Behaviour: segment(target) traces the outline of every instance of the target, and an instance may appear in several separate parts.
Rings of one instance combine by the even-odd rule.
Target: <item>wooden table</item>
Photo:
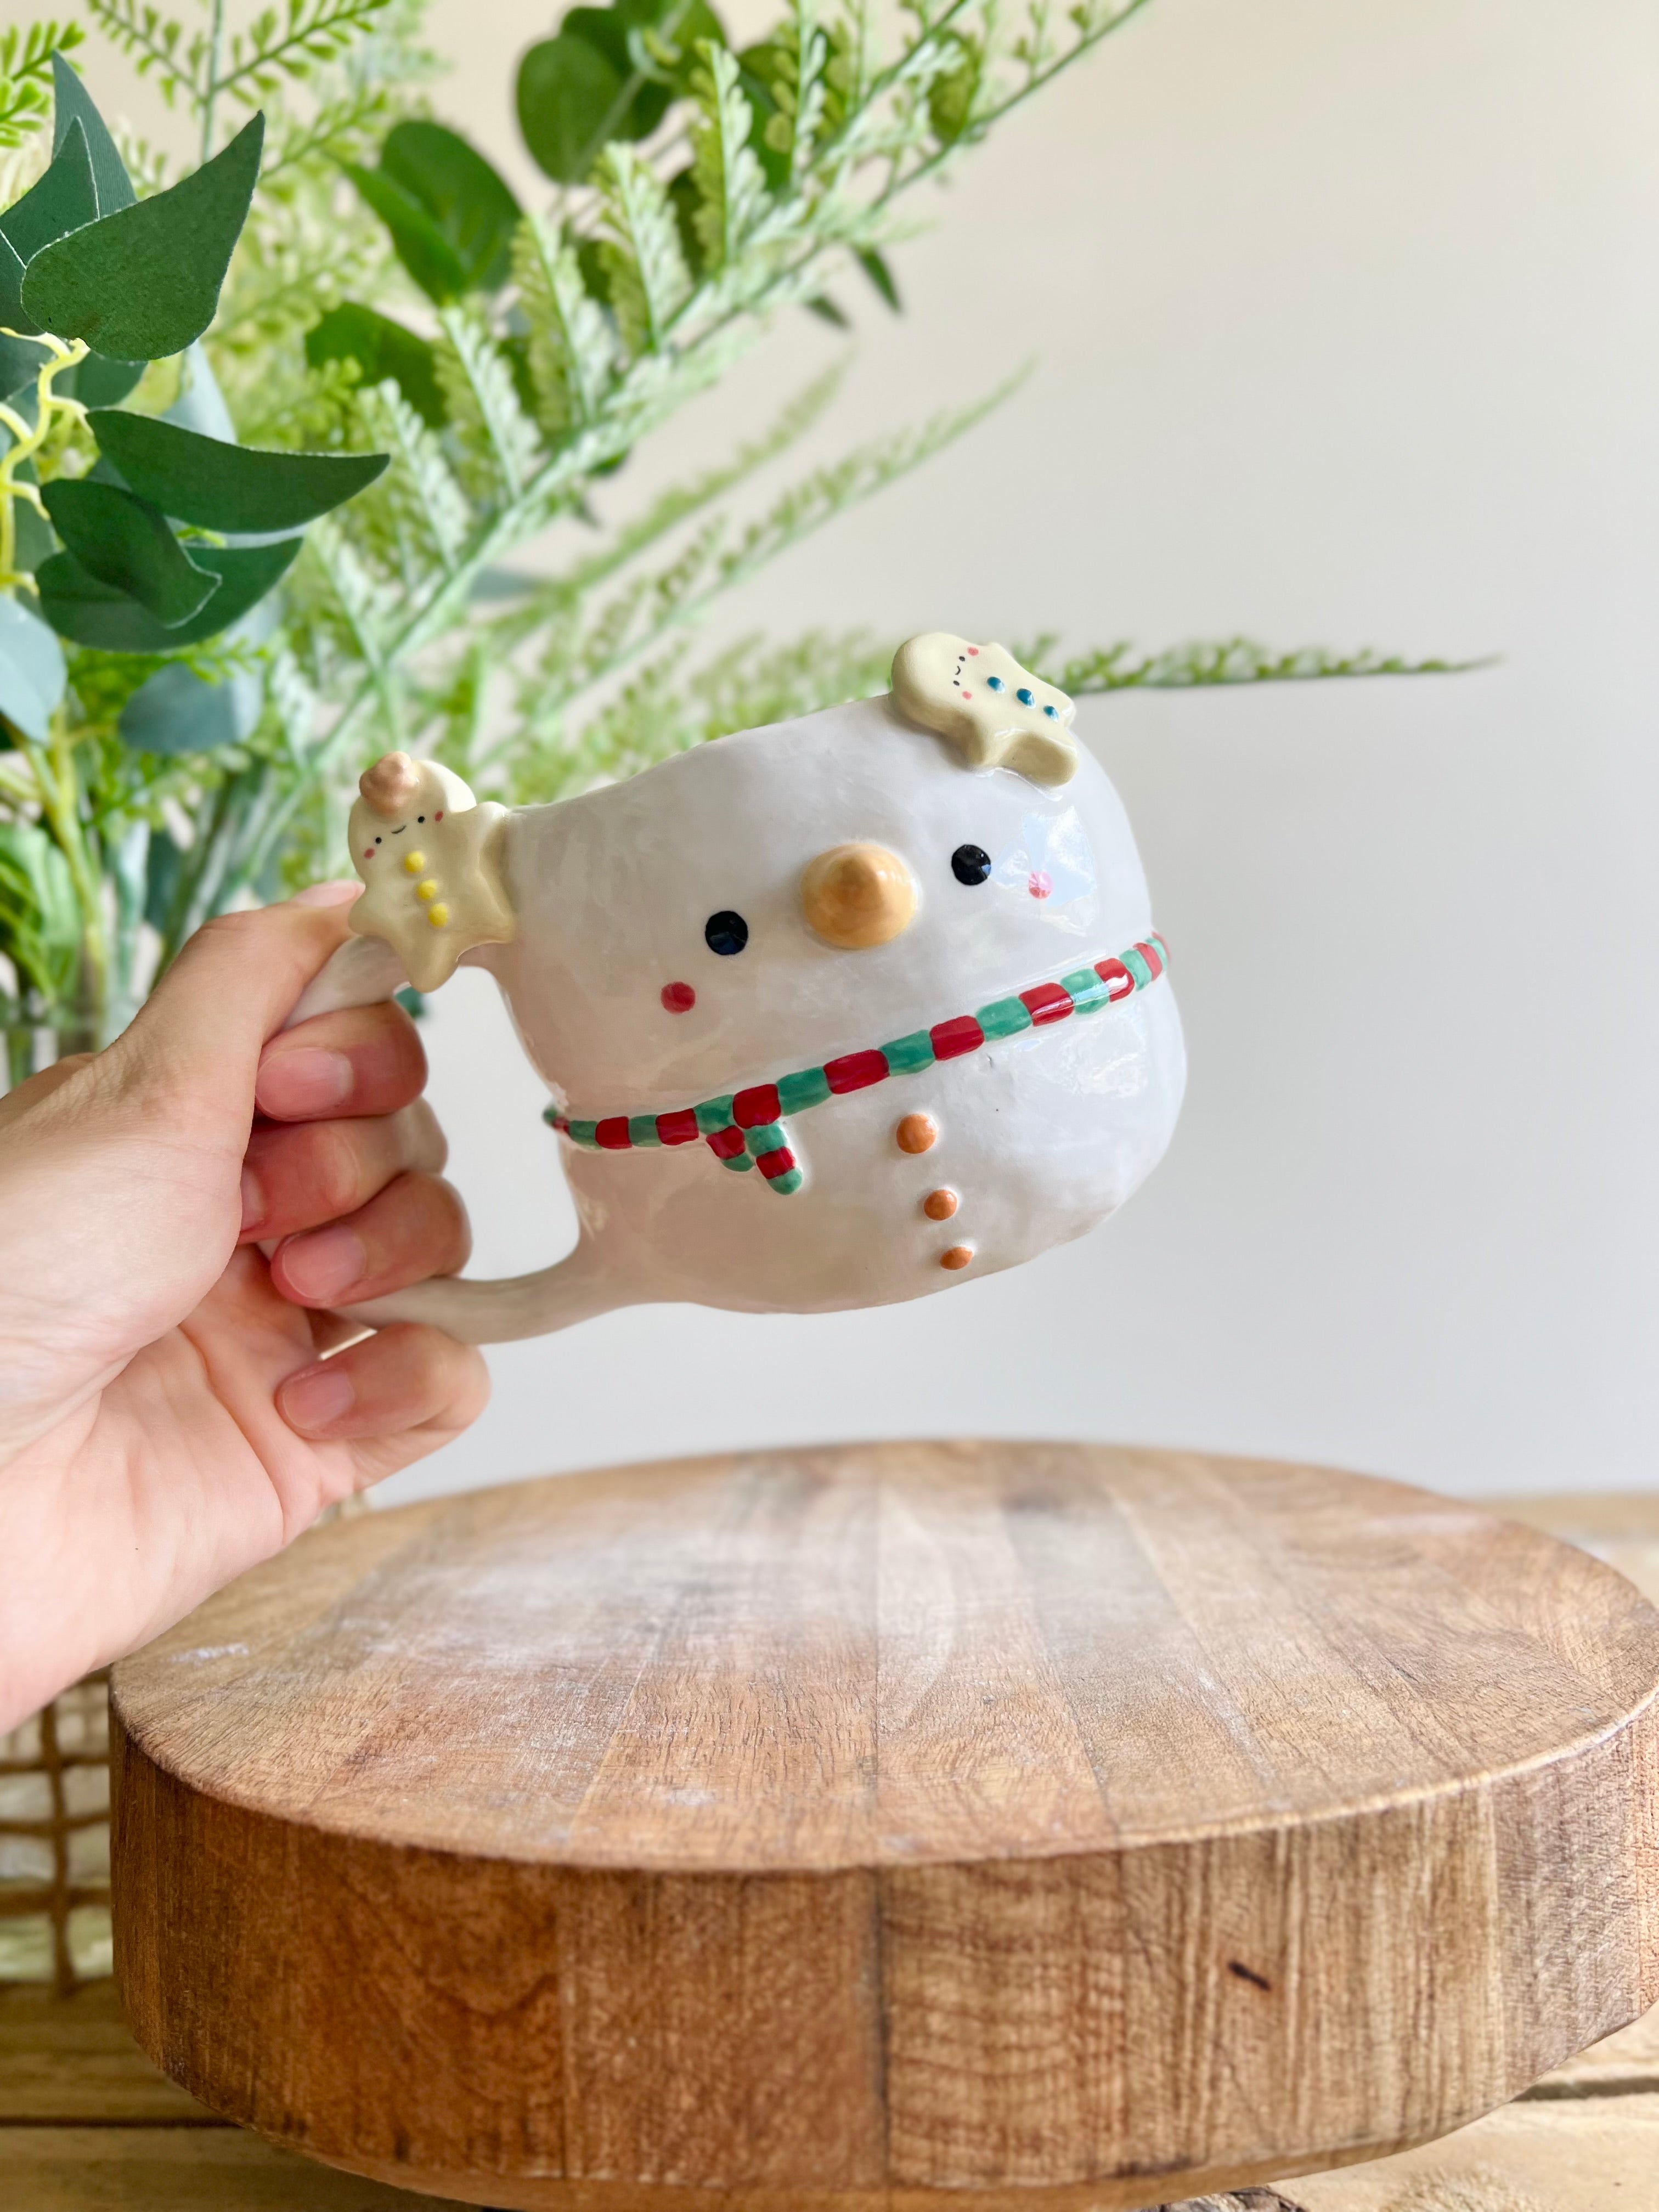
[[[306,2163],[220,2124],[149,2069],[121,2033],[106,1996],[93,1994],[56,2009],[27,1993],[0,2000],[0,2124],[19,2212],[44,2212],[58,2205],[245,2206],[409,2206],[434,2201]],[[1518,2203],[1585,2212],[1659,2212],[1659,2021],[1633,2029],[1549,2077],[1523,2100],[1423,2151],[1279,2185],[1289,2198],[1315,2212],[1383,2212],[1397,2203],[1423,2209],[1443,2203],[1460,2212],[1515,2212]],[[1567,1503],[1579,1531],[1659,1585],[1659,1512],[1653,1504]],[[1139,2199],[1178,2193],[1145,2182]],[[1020,2190],[1020,2202],[1042,2203],[1048,2191]],[[977,1656],[982,1666],[996,1639],[988,1635]],[[1442,1537],[1452,1533],[1434,1508],[1431,1513]],[[350,1584],[362,1618],[362,1577]],[[971,1585],[982,1601],[995,1578]],[[1226,1613],[1230,1602],[1216,1590],[1211,1599]],[[1282,1586],[1274,1595],[1282,1610],[1290,1598]],[[656,2191],[684,2203],[686,2191]],[[958,1560],[949,1580],[959,1590]]]

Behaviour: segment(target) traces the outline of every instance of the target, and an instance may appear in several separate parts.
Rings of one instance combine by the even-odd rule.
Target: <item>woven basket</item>
[[[0,1983],[49,1984],[62,1996],[112,1972],[109,1893],[109,1743],[107,1671],[89,1677],[65,1692],[31,1721],[0,1740]]]

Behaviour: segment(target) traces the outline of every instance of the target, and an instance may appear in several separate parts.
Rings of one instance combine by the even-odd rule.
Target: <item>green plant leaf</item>
[[[21,305],[21,288],[26,266],[8,240],[0,232],[0,325],[17,333],[32,334],[39,331],[41,326],[27,314]]]
[[[891,270],[884,256],[874,248],[858,252],[856,259],[870,283],[890,309],[896,314],[902,312],[902,301]]]
[[[136,193],[124,162],[96,107],[77,73],[57,51],[52,57],[55,100],[54,153],[59,151],[72,125],[80,124],[90,157],[100,216],[107,216],[135,204]]]
[[[258,718],[263,688],[258,669],[238,671],[218,683],[209,682],[185,662],[174,661],[157,670],[127,699],[117,725],[123,741],[135,750],[167,757],[212,751],[246,740]],[[161,878],[163,888],[172,868],[165,855],[158,857],[152,845],[149,878],[153,889]]]
[[[443,305],[459,298],[466,289],[466,270],[458,252],[420,202],[380,169],[370,169],[356,163],[341,165],[366,202],[386,224],[398,259],[416,284],[435,304]]]
[[[295,536],[262,546],[235,548],[198,547],[197,562],[221,578],[220,588],[198,615],[173,628],[161,623],[131,596],[98,580],[69,552],[56,555],[36,573],[43,613],[60,635],[109,651],[144,653],[164,653],[210,638],[240,617],[276,585],[300,551],[303,540]]]
[[[60,150],[37,182],[0,216],[0,229],[26,265],[46,246],[96,221],[98,206],[92,166],[84,134],[77,120],[70,125]]]
[[[52,629],[13,597],[0,595],[0,712],[29,738],[44,743],[49,735],[50,715],[63,695],[66,678],[63,653]]]
[[[399,323],[358,303],[344,302],[330,310],[305,337],[307,361],[314,368],[333,359],[356,362],[365,386],[393,381],[409,404],[431,428],[442,427],[446,409],[437,378],[432,345]]]
[[[44,829],[31,821],[0,823],[0,935],[21,983],[25,981],[44,998],[60,1000],[73,992],[82,950],[82,925],[71,873],[63,851]]]
[[[623,97],[624,76],[596,45],[570,31],[531,46],[520,63],[516,96],[520,127],[527,149],[544,174],[562,184],[584,180],[610,137],[621,135],[629,104]]]
[[[129,395],[143,377],[147,364],[142,362],[117,360],[94,351],[57,382],[53,389],[73,398],[87,409],[112,406]]]
[[[236,532],[265,532],[294,530],[334,508],[375,480],[386,466],[386,455],[271,452],[240,447],[155,418],[121,410],[99,410],[88,418],[101,452],[118,471],[127,487],[177,520],[204,528]]]
[[[489,161],[457,133],[428,120],[411,119],[398,123],[389,134],[381,150],[380,171],[420,204],[453,247],[465,274],[463,289],[495,291],[507,282],[512,238],[522,214],[514,195]]]
[[[41,366],[51,358],[50,349],[27,338],[0,337],[0,403],[10,399],[14,394],[33,383]]]
[[[23,281],[24,309],[62,338],[83,337],[100,352],[124,360],[150,360],[178,354],[199,336],[213,319],[229,258],[242,228],[258,167],[264,119],[257,114],[222,151],[176,185],[101,219],[45,248],[28,264]]]
[[[69,550],[94,578],[130,595],[166,627],[173,629],[198,613],[220,587],[220,578],[197,567],[170,529],[161,510],[147,501],[111,484],[64,478],[48,483],[42,495],[53,524]]]

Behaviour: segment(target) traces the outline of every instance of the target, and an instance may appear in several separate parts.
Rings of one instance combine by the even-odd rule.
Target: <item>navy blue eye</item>
[[[719,956],[728,957],[741,953],[749,939],[749,927],[744,917],[733,910],[721,910],[711,915],[706,922],[704,931],[705,940],[710,950]]]
[[[993,866],[990,857],[983,849],[974,844],[964,843],[955,849],[951,856],[951,871],[958,882],[970,887],[983,884],[988,878]]]

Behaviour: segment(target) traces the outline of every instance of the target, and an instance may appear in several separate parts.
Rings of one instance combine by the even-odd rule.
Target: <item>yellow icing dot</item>
[[[429,902],[437,896],[439,886],[436,879],[428,878],[416,886],[416,894],[418,899],[423,902]]]
[[[446,904],[441,902],[431,905],[427,910],[427,919],[434,928],[441,928],[447,926],[449,919],[449,910]]]
[[[403,865],[404,871],[412,875],[420,875],[427,866],[426,857],[422,852],[412,851],[404,855]]]

